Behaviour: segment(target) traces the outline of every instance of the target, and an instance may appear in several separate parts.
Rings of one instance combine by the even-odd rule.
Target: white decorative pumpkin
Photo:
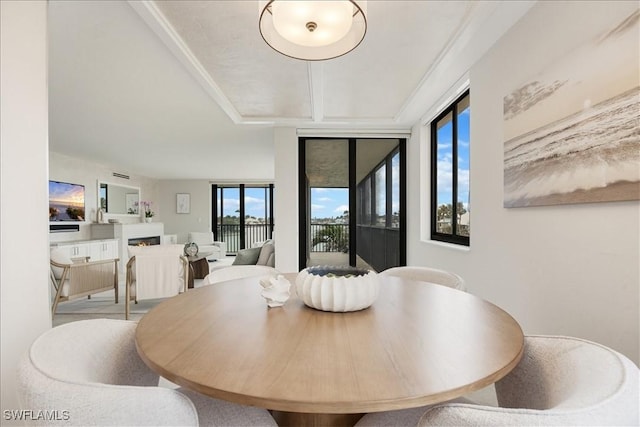
[[[307,306],[323,311],[338,312],[346,312],[362,310],[372,305],[379,293],[379,279],[377,274],[373,271],[348,267],[316,266],[304,269],[296,276],[296,286],[297,294]]]

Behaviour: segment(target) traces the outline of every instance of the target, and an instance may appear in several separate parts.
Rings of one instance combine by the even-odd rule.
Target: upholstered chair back
[[[146,366],[138,355],[135,346],[136,322],[107,319],[95,319],[69,323],[49,330],[36,339],[29,351],[20,361],[18,371],[18,395],[21,408],[48,414],[54,418],[34,421],[29,425],[102,426],[223,426],[278,427],[267,410],[210,398],[190,390],[158,387],[159,377]]]
[[[404,267],[394,267],[383,271],[379,274],[405,278],[411,280],[422,281],[441,285],[456,289],[465,291],[466,287],[464,281],[461,277],[454,273],[442,270],[427,267],[409,266]]]
[[[183,251],[183,245],[176,244],[168,245],[134,246],[128,246],[129,256],[136,259],[129,261],[127,268],[127,280],[129,287],[136,287],[130,290],[137,300],[146,299],[171,297],[185,290],[187,284],[189,271]]]
[[[39,337],[33,344],[30,350],[30,359],[36,367],[51,376],[77,382],[93,382],[116,385],[158,385],[159,376],[149,369],[137,355],[134,340],[136,323],[118,320],[96,319],[88,324],[84,322],[71,322],[55,328]]]
[[[596,407],[608,401],[610,406],[608,410],[613,415],[614,402],[619,400],[618,411],[624,411],[623,402],[628,401],[630,411],[635,405],[636,417],[639,409],[638,384],[638,368],[629,360],[615,351],[596,343],[575,338],[552,336],[528,336],[525,340],[525,351],[522,359],[513,371],[496,384],[496,393],[500,407],[560,411],[578,410],[587,407]]]
[[[18,370],[18,395],[21,408],[53,413],[58,420],[36,423],[46,425],[98,426],[103,425],[145,425],[170,426],[175,425],[198,426],[198,414],[192,402],[184,395],[174,390],[157,387],[159,377],[146,367],[135,350],[134,337],[136,323],[122,320],[96,319],[68,323],[49,330],[37,339],[20,362]]]
[[[499,407],[479,405],[464,399],[459,399],[421,408],[366,414],[355,427],[409,426],[413,427],[442,426],[638,426],[640,422],[639,393],[639,383],[640,371],[636,365],[624,356],[605,346],[578,338],[555,336],[526,336],[523,356],[517,367],[495,384]]]
[[[272,276],[274,277],[279,274],[279,271],[272,267],[260,265],[235,265],[230,267],[214,270],[203,280],[203,284],[214,284],[220,282],[237,279],[248,277],[259,277]]]
[[[188,241],[195,243],[199,245],[212,245],[214,241],[214,236],[213,232],[188,232]]]
[[[208,260],[224,259],[226,256],[226,249],[227,247],[226,242],[218,241],[214,241],[214,236],[213,232],[206,231],[208,232],[188,232],[188,242],[192,242],[198,245],[200,253],[209,253],[212,255],[206,256]]]

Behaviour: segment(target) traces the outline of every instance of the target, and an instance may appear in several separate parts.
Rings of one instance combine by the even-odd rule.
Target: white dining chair
[[[278,270],[270,266],[256,265],[234,265],[223,268],[214,270],[203,279],[202,285],[209,285],[225,281],[249,277],[275,276],[281,273]]]
[[[158,387],[159,376],[149,369],[137,354],[134,338],[137,322],[108,319],[94,319],[68,323],[49,330],[37,338],[19,364],[18,375],[18,392],[21,409],[44,411],[55,415],[56,420],[48,420],[41,425],[101,426],[206,426],[277,426],[267,410],[214,399],[189,390]]]
[[[485,406],[461,402],[452,402],[404,411],[367,414],[357,423],[357,427],[398,426],[476,426],[480,425],[501,426],[614,426],[639,425],[639,386],[640,371],[636,365],[623,355],[600,344],[576,338],[555,336],[526,336],[523,358],[516,368],[495,385],[499,407]]]
[[[183,246],[178,244],[169,245],[135,246],[127,246],[130,258],[127,264],[126,273],[125,302],[125,319],[129,318],[131,301],[137,302],[141,300],[165,298],[172,297],[187,291],[190,270],[188,261],[183,252]]]
[[[460,290],[466,291],[466,287],[463,279],[458,275],[454,273],[429,267],[409,266],[402,267],[393,267],[378,273],[383,276],[391,276],[432,283],[441,285]]]

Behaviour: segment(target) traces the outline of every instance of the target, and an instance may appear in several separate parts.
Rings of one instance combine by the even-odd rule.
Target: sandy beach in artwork
[[[573,203],[640,199],[637,189],[640,182],[640,130],[638,114],[640,110],[640,88],[635,88],[603,102],[589,109],[505,142],[504,175],[505,190],[504,207],[529,206],[543,204]]]
[[[607,185],[606,187],[594,188],[586,190],[580,189],[570,193],[552,194],[518,201],[517,206],[519,207],[552,205],[565,204],[573,204],[603,201],[621,201],[636,200],[640,199],[640,182],[634,182],[622,181]]]
[[[640,199],[638,188],[640,184],[640,88],[638,84],[640,73],[638,50],[640,43],[637,37],[640,26],[640,11],[631,7],[597,28],[585,28],[585,42],[568,51],[566,55],[509,92],[504,98],[504,207],[514,207],[570,203],[582,203]]]

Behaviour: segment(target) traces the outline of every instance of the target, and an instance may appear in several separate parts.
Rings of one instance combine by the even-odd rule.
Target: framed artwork
[[[619,16],[602,24],[602,28],[584,28],[589,35],[582,44],[575,47],[553,63],[515,88],[504,97],[504,207],[515,207],[636,200],[640,199],[640,134],[638,130],[638,113],[640,106],[640,88],[638,84],[638,33],[640,29],[637,10],[633,9],[628,16]]]
[[[190,212],[190,194],[188,193],[177,193],[177,213],[180,214],[189,214]]]

